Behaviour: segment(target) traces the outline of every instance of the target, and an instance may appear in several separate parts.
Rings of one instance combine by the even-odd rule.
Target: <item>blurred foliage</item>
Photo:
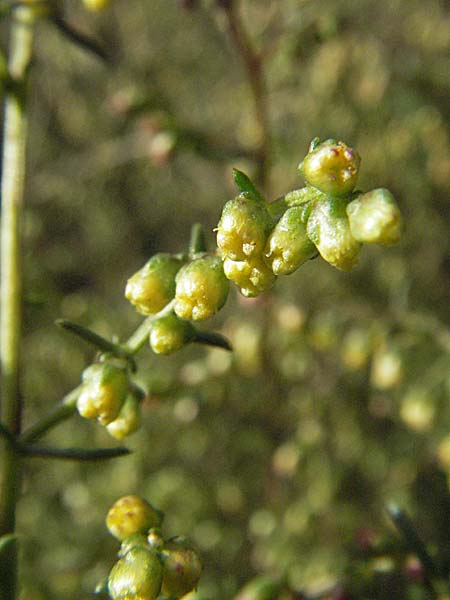
[[[166,513],[167,532],[187,531],[202,553],[205,567],[197,599],[230,598],[257,572],[285,578],[292,588],[315,594],[333,588],[326,598],[421,600],[427,597],[419,583],[423,575],[398,538],[385,513],[386,502],[395,501],[407,508],[447,574],[450,566],[450,331],[448,325],[449,234],[448,185],[450,158],[448,133],[450,18],[442,0],[395,0],[385,3],[368,0],[242,0],[242,14],[257,47],[264,49],[272,139],[270,198],[302,185],[295,170],[313,135],[349,141],[362,155],[361,188],[387,187],[395,194],[404,214],[407,231],[395,249],[367,248],[356,271],[346,275],[315,259],[290,278],[281,279],[274,294],[252,301],[235,296],[214,324],[233,341],[234,353],[190,347],[169,358],[154,356],[148,348],[139,357],[139,381],[148,390],[142,429],[129,440],[133,455],[104,465],[30,461],[19,515],[23,557],[21,578],[26,600],[86,599],[114,562],[115,549],[103,523],[106,511],[117,497],[137,492]],[[106,49],[108,64],[69,42],[51,22],[40,21],[31,86],[30,144],[26,212],[26,319],[24,340],[26,419],[31,423],[78,383],[81,371],[93,359],[89,347],[52,325],[57,316],[75,320],[105,336],[127,336],[140,320],[122,296],[126,280],[156,251],[177,252],[187,245],[191,223],[201,221],[212,235],[223,205],[233,195],[232,166],[254,173],[256,128],[247,80],[215,2],[115,0],[105,12],[89,14],[78,0],[64,2],[65,20]],[[46,441],[61,445],[94,447],[114,444],[102,428],[76,417],[50,434]]]

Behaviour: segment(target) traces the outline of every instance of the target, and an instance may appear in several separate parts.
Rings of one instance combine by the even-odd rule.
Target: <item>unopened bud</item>
[[[158,354],[170,354],[179,350],[193,339],[195,332],[194,327],[187,321],[178,318],[175,314],[172,313],[153,320],[150,336],[150,345],[153,351]]]
[[[112,569],[108,581],[108,591],[112,600],[154,600],[160,595],[163,568],[160,559],[150,548],[134,547],[128,551],[124,557],[118,560]]]
[[[188,546],[185,542],[173,540],[165,545],[162,554],[164,566],[161,592],[163,596],[170,598],[177,599],[181,598],[197,587],[201,575],[202,565],[199,557],[196,551]]]
[[[87,10],[94,12],[98,12],[103,10],[110,4],[110,0],[82,0],[84,5]]]
[[[393,196],[387,189],[380,188],[361,195],[347,205],[347,211],[351,232],[353,236],[357,241],[369,243],[377,243],[385,245],[389,245],[397,243],[400,240],[402,225],[401,213]]]
[[[122,407],[117,418],[106,426],[108,433],[113,437],[119,440],[121,440],[139,429],[141,422],[141,413],[139,400],[134,394],[129,394]]]
[[[228,258],[224,260],[224,270],[226,277],[235,283],[240,289],[243,296],[248,297],[255,297],[264,292],[272,288],[277,278],[272,271],[261,258],[256,257],[243,261],[234,261]]]
[[[163,514],[159,511],[151,506],[148,502],[139,497],[134,495],[130,495],[121,498],[115,502],[108,512],[106,519],[106,524],[108,529],[113,536],[120,540],[124,540],[130,536],[139,533],[144,533],[149,529],[153,527],[159,527],[163,519]]]

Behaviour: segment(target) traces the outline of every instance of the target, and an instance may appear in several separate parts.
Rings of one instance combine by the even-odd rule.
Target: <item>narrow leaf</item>
[[[247,175],[241,171],[237,169],[233,169],[233,177],[235,182],[241,193],[250,193],[253,197],[259,201],[263,202],[265,201],[263,197],[257,189],[253,183]]]
[[[33,445],[24,445],[21,448],[21,453],[28,457],[49,458],[78,461],[93,461],[106,460],[127,455],[131,453],[129,449],[124,447],[96,449],[68,448],[61,449],[50,447],[44,447]]]

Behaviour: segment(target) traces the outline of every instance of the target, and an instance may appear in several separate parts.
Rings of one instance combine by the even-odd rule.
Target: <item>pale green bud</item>
[[[103,425],[107,425],[117,418],[128,393],[129,389],[129,380],[126,368],[107,362],[93,364],[85,370],[82,375],[83,383],[81,387],[81,392],[77,401],[77,409],[82,417],[92,419],[96,419]]]
[[[170,354],[179,350],[193,339],[195,335],[195,329],[189,322],[178,318],[175,314],[171,313],[162,317],[158,318],[153,321],[149,340],[152,350],[158,354]]]
[[[360,243],[355,240],[351,233],[346,211],[346,201],[339,198],[322,197],[318,199],[312,209],[307,224],[307,230],[308,236],[315,245],[320,254],[328,263],[337,268],[348,272],[357,264],[360,250]]]
[[[154,600],[159,596],[161,589],[163,567],[160,558],[150,548],[134,547],[129,550],[123,558],[119,559],[112,569],[109,576],[108,583],[108,591],[112,600]]]
[[[141,422],[141,412],[139,399],[133,394],[129,394],[122,407],[117,418],[106,426],[108,433],[113,437],[119,440],[121,440],[139,429]]]
[[[108,529],[113,536],[120,540],[124,540],[132,535],[146,532],[149,528],[161,526],[163,518],[163,514],[152,506],[145,500],[135,495],[130,495],[121,498],[115,502],[108,512],[106,519],[106,524]]]
[[[98,12],[103,10],[110,4],[110,0],[82,0],[84,5],[87,10],[94,12]]]
[[[224,271],[227,278],[235,283],[240,288],[240,292],[246,297],[255,297],[262,293],[272,288],[277,278],[272,271],[261,258],[255,257],[244,261],[234,261],[228,258],[224,260]]]
[[[351,232],[353,236],[357,241],[369,243],[378,243],[384,245],[389,245],[397,243],[400,239],[402,227],[402,220],[400,211],[394,198],[390,192],[386,189],[380,188],[361,195],[347,205],[347,211]]]
[[[271,267],[275,275],[287,275],[293,272],[302,264],[317,254],[316,248],[307,235],[306,228],[306,224],[302,220],[304,208],[300,206],[290,208],[285,212],[270,235],[266,245],[265,251],[266,261]]]
[[[307,183],[332,196],[344,196],[349,194],[355,187],[359,171],[360,162],[360,158],[357,152],[341,141],[327,140],[314,147],[308,154],[299,166],[299,168]]]
[[[181,268],[176,277],[176,289],[174,311],[180,318],[195,321],[208,319],[218,312],[226,302],[229,288],[228,282],[224,274],[222,260],[217,255],[208,255],[194,260]]]
[[[128,280],[125,291],[125,296],[136,308],[141,314],[148,315],[157,313],[172,300],[175,294],[175,277],[184,262],[178,258],[166,253],[158,253],[151,258],[144,266]]]
[[[258,256],[262,253],[268,236],[274,225],[273,221],[263,203],[243,196],[239,196],[225,204],[217,230],[217,244],[223,257],[227,257],[233,260],[244,260],[250,257]]]
[[[162,551],[162,557],[164,566],[161,592],[163,596],[170,598],[177,599],[181,598],[197,587],[202,571],[202,565],[199,557],[196,551],[188,546],[185,542],[176,540],[167,542]]]

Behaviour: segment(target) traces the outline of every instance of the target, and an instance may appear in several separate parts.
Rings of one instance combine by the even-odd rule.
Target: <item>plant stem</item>
[[[262,55],[256,51],[239,13],[235,2],[228,2],[224,4],[223,9],[227,22],[229,33],[232,41],[243,62],[254,105],[254,115],[259,139],[256,151],[257,163],[256,182],[267,195],[269,157],[270,151],[270,135],[265,75],[263,65]]]
[[[12,15],[9,68],[11,82],[6,96],[5,113],[2,185],[1,262],[1,291],[0,350],[2,381],[2,393],[0,416],[5,426],[15,435],[21,432],[21,400],[19,388],[20,370],[20,351],[22,320],[21,228],[25,169],[27,118],[26,109],[26,85],[28,68],[31,60],[33,39],[33,14],[30,8],[24,6],[16,8]],[[21,465],[16,449],[10,444],[3,444],[0,471],[0,536],[15,533],[16,505],[19,494]],[[17,559],[15,543],[6,548],[0,563],[0,600],[15,600],[17,585]]]

